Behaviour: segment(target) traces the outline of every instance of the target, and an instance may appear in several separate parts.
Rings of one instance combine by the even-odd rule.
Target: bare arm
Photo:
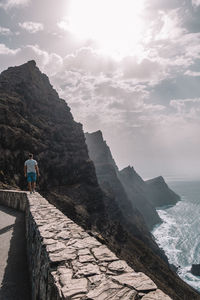
[[[28,166],[24,165],[24,175],[26,178],[27,174],[27,167]]]
[[[35,165],[35,169],[38,176],[40,176],[39,169],[38,165]]]

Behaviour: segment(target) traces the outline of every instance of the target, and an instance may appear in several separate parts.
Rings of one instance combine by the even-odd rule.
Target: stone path
[[[0,205],[0,300],[29,300],[30,298],[29,294],[30,290],[28,276],[28,271],[26,261],[26,251],[25,247],[26,243],[25,236],[25,231],[24,214],[13,209],[7,208]]]

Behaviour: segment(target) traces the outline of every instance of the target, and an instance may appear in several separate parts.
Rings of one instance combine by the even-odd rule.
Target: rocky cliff
[[[134,209],[131,204],[131,201],[129,200],[122,184],[118,177],[118,169],[116,164],[113,158],[109,148],[103,138],[101,131],[98,131],[91,134],[87,133],[85,134],[86,138],[86,142],[88,146],[89,151],[89,155],[95,165],[96,172],[99,183],[101,187],[110,197],[114,198],[121,211],[126,219],[133,223],[136,219],[139,223],[138,222],[139,227],[138,230],[139,232],[141,228],[146,231],[149,236],[148,231],[144,225],[144,221],[141,215],[138,210]],[[136,217],[133,220],[133,214]]]
[[[145,181],[146,185],[146,191],[149,200],[154,207],[159,207],[168,205],[172,205],[176,204],[176,202],[180,200],[180,196],[178,195],[173,191],[169,188],[164,179],[162,176],[160,176],[153,179]]]
[[[151,230],[153,226],[161,221],[155,209],[155,208],[168,205],[175,205],[180,199],[179,195],[172,191],[166,183],[162,176],[157,177],[147,181],[144,181],[137,173],[134,168],[129,166],[129,167],[125,168],[118,173],[119,178],[122,183],[127,194],[133,205],[142,213],[147,224],[150,230]]]
[[[154,226],[162,221],[161,220],[156,210],[152,205],[149,200],[148,197],[146,190],[146,185],[142,178],[138,175],[134,168],[129,166],[130,167],[125,168],[118,173],[119,178],[122,183],[127,194],[133,206],[138,209],[143,216],[146,223],[150,231],[153,227]]]
[[[68,106],[64,100],[60,99],[56,91],[52,88],[46,75],[41,73],[33,60],[21,66],[10,68],[0,74],[0,136],[1,140],[0,151],[0,181],[4,187],[8,185],[18,188],[25,189],[26,183],[23,173],[23,165],[27,157],[28,152],[32,152],[39,163],[41,176],[39,180],[39,190],[47,199],[58,207],[69,217],[106,243],[118,256],[126,260],[136,270],[143,271],[155,281],[157,285],[174,299],[184,299],[185,295],[189,299],[197,299],[198,295],[188,286],[179,279],[169,268],[167,264],[161,259],[159,250],[145,226],[139,213],[135,216],[133,222],[129,218],[125,218],[120,209],[114,195],[111,190],[106,194],[101,190],[98,184],[93,163],[89,158],[84,136],[81,124],[75,122]]]
[[[120,171],[119,170],[113,158],[109,147],[104,139],[101,131],[90,133],[85,133],[90,158],[94,161],[97,176],[100,186],[107,194],[112,195],[119,206],[125,218],[132,219],[133,224],[139,217],[140,223],[145,222],[150,231],[153,226],[161,222],[161,220],[156,211],[155,207],[160,203],[159,206],[165,205],[163,199],[169,204],[174,204],[181,198],[169,189],[163,178],[159,185],[157,178],[145,182],[137,173],[134,168],[129,166]],[[143,235],[146,230],[143,225]]]
[[[121,209],[125,208],[125,217],[133,209],[139,210],[143,218],[150,231],[157,224],[161,222],[161,220],[155,208],[159,206],[168,205],[174,205],[181,198],[169,188],[162,177],[158,177],[145,182],[134,169],[135,168],[129,166],[120,171],[119,171],[108,146],[103,139],[102,131],[97,131],[97,132],[85,134],[90,156],[94,163],[98,180],[103,189],[108,192],[113,193]]]
[[[10,68],[0,74],[0,103],[1,107],[0,121],[1,125],[0,130],[1,141],[0,156],[1,175],[0,179],[3,183],[22,188],[26,188],[26,181],[23,174],[23,165],[29,152],[34,153],[35,157],[39,162],[41,176],[39,180],[40,190],[53,194],[59,190],[60,194],[64,193],[66,199],[59,198],[58,201],[60,206],[64,205],[65,209],[69,211],[74,218],[82,219],[79,215],[79,208],[88,212],[92,211],[91,215],[86,214],[83,223],[89,226],[92,216],[94,222],[99,222],[98,212],[104,210],[103,203],[98,199],[102,197],[102,193],[98,185],[93,164],[89,159],[81,124],[75,122],[69,108],[64,100],[60,99],[57,93],[50,84],[48,77],[40,72],[33,60],[21,66]],[[73,194],[73,202],[70,195]],[[92,196],[95,191],[96,197]]]

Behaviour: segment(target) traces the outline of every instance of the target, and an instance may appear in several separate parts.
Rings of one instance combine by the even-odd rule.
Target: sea
[[[177,273],[182,279],[198,291],[200,292],[200,277],[192,275],[190,271],[193,264],[200,264],[200,179],[196,180],[190,180],[183,178],[170,178],[165,180],[169,187],[179,195],[182,199],[175,206],[158,208],[157,211],[163,222],[162,224],[158,225],[153,229],[152,233],[155,238],[157,243],[164,251],[168,258],[170,264],[172,264],[178,268]]]

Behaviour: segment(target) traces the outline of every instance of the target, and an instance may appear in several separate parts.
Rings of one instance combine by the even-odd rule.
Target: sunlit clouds
[[[83,1],[79,0],[74,0],[70,2],[69,11],[66,20],[59,21],[58,26],[63,29],[70,31],[76,35],[79,39],[90,39],[94,40],[100,49],[107,54],[117,57],[122,57],[130,53],[139,55],[141,48],[137,49],[145,33],[145,22],[142,13],[143,13],[145,0],[136,1],[126,0],[117,0],[119,1],[111,0],[108,1],[104,0],[100,1],[96,0],[87,0]]]
[[[9,28],[3,27],[0,26],[0,36],[3,35],[7,35],[5,36],[11,35],[11,30]]]
[[[7,10],[7,9],[11,9],[15,7],[21,7],[25,6],[29,4],[31,0],[2,0],[0,4],[0,7],[2,7]]]
[[[75,120],[82,123],[85,131],[102,130],[120,168],[130,164],[146,177],[151,176],[170,174],[200,176],[200,162],[199,158],[200,144],[199,134],[200,130],[200,26],[200,0],[171,0],[167,1],[151,0],[136,1],[128,0],[61,0],[57,2],[50,0],[3,0],[0,5],[0,69],[3,70],[9,66],[21,64],[31,59],[35,59],[42,72],[46,73],[62,98],[66,100],[72,111]],[[45,11],[48,6],[49,14]]]
[[[200,6],[200,0],[192,0],[192,4],[195,6]]]
[[[42,31],[44,28],[43,24],[36,22],[32,22],[31,21],[27,22],[19,23],[19,26],[23,29],[31,33],[35,33],[39,31]]]

